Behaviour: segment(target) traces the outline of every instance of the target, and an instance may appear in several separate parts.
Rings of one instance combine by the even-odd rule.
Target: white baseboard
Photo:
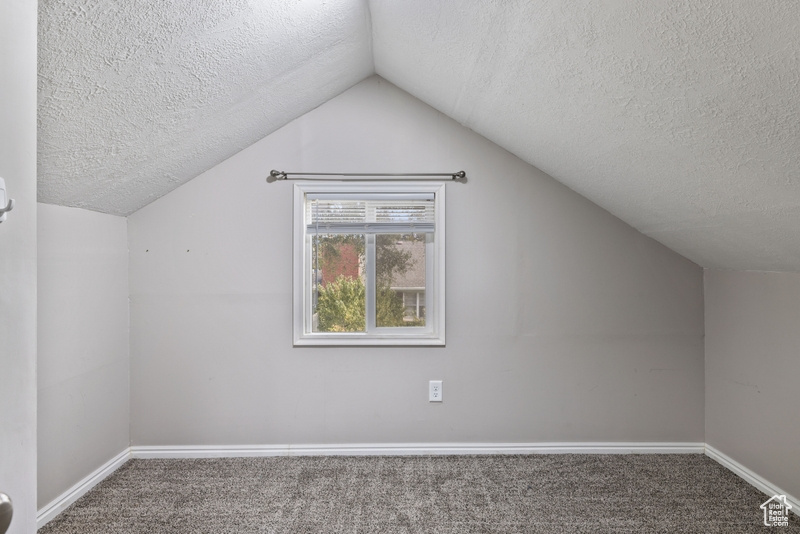
[[[762,492],[767,496],[782,495],[786,496],[786,501],[792,506],[791,511],[800,516],[800,500],[788,494],[783,490],[723,453],[706,443],[705,448],[705,454],[712,459],[716,461]]]
[[[126,448],[120,453],[80,481],[58,497],[37,512],[37,529],[41,528],[65,509],[85,494],[100,482],[110,475],[130,458],[130,448]]]
[[[304,445],[201,446],[131,446],[131,454],[133,458],[203,458],[236,457],[301,456],[332,456],[336,455],[363,456],[379,455],[394,456],[425,455],[473,455],[496,454],[645,454],[650,453],[673,454],[677,453],[692,454],[702,454],[705,449],[703,443],[633,443],[450,443],[436,444],[426,443],[319,445],[314,444]]]

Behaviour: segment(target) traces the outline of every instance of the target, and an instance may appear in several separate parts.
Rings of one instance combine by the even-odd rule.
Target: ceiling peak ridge
[[[365,22],[369,37],[367,45],[369,48],[368,52],[372,63],[371,67],[372,69],[372,75],[377,74],[375,63],[374,42],[374,32],[371,3],[371,0],[362,0],[365,7],[364,11],[366,20]]]

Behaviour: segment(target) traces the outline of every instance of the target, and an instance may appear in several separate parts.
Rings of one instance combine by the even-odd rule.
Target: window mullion
[[[368,334],[374,332],[376,325],[376,285],[375,281],[376,273],[376,252],[375,248],[376,238],[376,234],[365,234],[365,242],[365,295],[366,301],[365,305],[366,313],[366,331]]]

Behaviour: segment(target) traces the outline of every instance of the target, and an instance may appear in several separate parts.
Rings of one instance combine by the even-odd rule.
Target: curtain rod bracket
[[[269,177],[267,178],[267,182],[273,182],[279,180],[286,180],[288,175],[284,172],[275,170],[272,170]]]

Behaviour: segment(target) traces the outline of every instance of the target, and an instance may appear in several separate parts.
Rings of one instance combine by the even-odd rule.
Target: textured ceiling
[[[375,72],[546,172],[644,232],[707,268],[800,271],[800,3],[790,0],[635,1],[631,0],[470,0],[302,0],[271,2],[266,0],[187,1],[40,0],[39,200],[126,216]]]
[[[546,172],[642,231],[705,267],[736,269],[800,271],[800,2],[748,0],[633,1],[475,0],[468,11],[460,0],[370,1],[376,73]]]
[[[299,0],[278,2],[258,0],[47,0],[39,2],[39,201],[126,216],[343,91],[373,73],[368,8],[363,0]]]

